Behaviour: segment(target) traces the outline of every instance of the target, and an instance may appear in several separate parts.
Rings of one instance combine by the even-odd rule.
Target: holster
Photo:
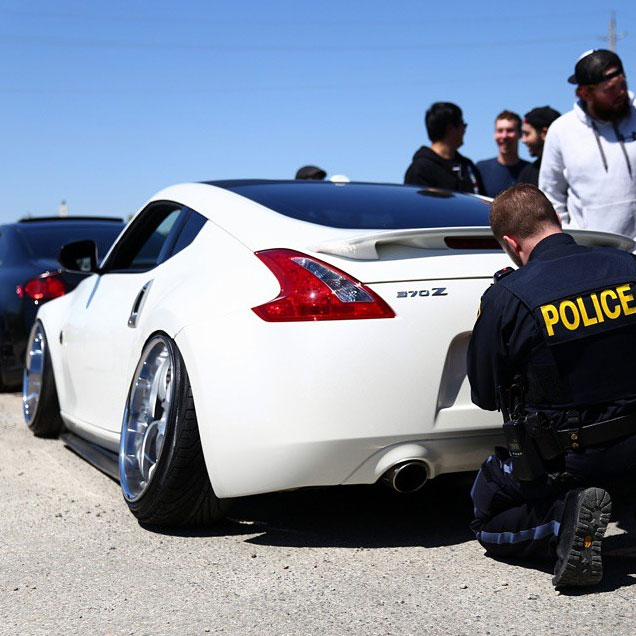
[[[563,454],[564,450],[558,435],[551,422],[545,414],[541,412],[534,412],[529,414],[525,418],[525,427],[528,434],[534,441],[536,445],[540,455],[544,460],[549,461]]]
[[[508,387],[502,386],[498,387],[500,407],[504,416],[503,432],[512,461],[512,477],[520,482],[535,482],[547,477],[548,471],[546,463],[562,455],[564,450],[559,438],[548,417],[543,412],[535,412],[527,413],[525,409],[525,393],[524,384],[520,376],[516,376]]]
[[[530,434],[527,427],[526,418],[504,422],[503,427],[504,436],[512,461],[512,475],[518,482],[531,482],[547,477],[547,470],[534,438]]]

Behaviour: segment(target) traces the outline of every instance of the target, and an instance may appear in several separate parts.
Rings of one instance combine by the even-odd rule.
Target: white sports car
[[[28,344],[23,399],[26,422],[36,435],[64,435],[69,446],[120,481],[126,503],[142,523],[173,525],[210,524],[224,514],[228,498],[307,486],[373,483],[384,476],[397,491],[413,491],[438,474],[476,469],[499,439],[500,415],[479,410],[471,402],[465,371],[466,348],[479,302],[495,271],[510,264],[488,229],[488,202],[473,196],[409,186],[305,181],[251,181],[183,184],[167,188],[151,199],[127,226],[101,263],[90,240],[64,246],[59,260],[67,269],[94,272],[72,292],[41,307]],[[634,243],[622,236],[580,231],[575,234],[579,242],[632,249]]]

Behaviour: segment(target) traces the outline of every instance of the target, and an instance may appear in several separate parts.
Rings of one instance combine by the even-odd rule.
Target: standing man
[[[586,52],[579,58],[569,82],[577,85],[575,108],[555,121],[547,135],[540,172],[539,186],[552,202],[566,227],[577,227],[616,232],[634,238],[636,234],[636,109],[629,93],[621,59],[612,51],[600,49]]]
[[[439,102],[432,104],[426,113],[425,120],[428,135],[432,143],[430,147],[423,146],[415,153],[411,164],[405,174],[404,183],[480,194],[484,193],[481,177],[473,162],[456,151],[463,145],[463,139],[467,125],[464,121],[461,109],[453,103]]]
[[[560,113],[548,106],[534,108],[526,114],[522,126],[522,141],[528,149],[529,155],[536,158],[536,160],[523,168],[519,176],[519,182],[538,186],[538,180],[544,144],[548,129],[553,122],[560,116]]]
[[[496,118],[494,137],[498,150],[498,155],[494,158],[480,161],[476,164],[483,180],[487,196],[494,197],[507,188],[515,184],[518,180],[522,169],[530,163],[519,158],[518,151],[518,144],[521,133],[521,118],[515,113],[504,109]]]
[[[509,451],[499,448],[481,467],[471,492],[476,514],[471,526],[479,542],[491,556],[556,560],[553,583],[557,587],[595,585],[602,577],[601,542],[611,515],[610,492],[633,493],[636,483],[636,383],[633,355],[636,344],[636,256],[621,250],[578,246],[571,236],[562,232],[559,218],[546,196],[534,186],[520,183],[498,196],[491,206],[490,221],[494,236],[520,269],[507,268],[495,275],[496,282],[485,292],[469,346],[467,364],[473,402],[487,410],[501,409],[505,420],[503,428]]]

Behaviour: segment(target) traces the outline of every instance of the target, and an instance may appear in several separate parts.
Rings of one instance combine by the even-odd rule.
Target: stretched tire
[[[42,324],[38,319],[32,328],[27,346],[23,384],[23,411],[26,423],[32,432],[38,437],[54,437],[63,431],[64,425],[60,415],[60,410],[53,370],[45,332]]]
[[[141,523],[149,525],[181,527],[209,526],[224,516],[228,502],[217,498],[210,483],[203,455],[191,387],[182,357],[175,343],[164,334],[154,334],[145,346],[133,377],[122,424],[119,459],[120,480],[124,497],[131,511]]]

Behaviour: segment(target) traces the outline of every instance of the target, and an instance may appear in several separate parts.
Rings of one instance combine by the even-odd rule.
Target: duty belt
[[[631,414],[591,424],[579,426],[575,428],[562,429],[555,431],[557,437],[564,451],[579,451],[588,447],[595,446],[622,438],[631,434],[636,434],[636,413]]]

